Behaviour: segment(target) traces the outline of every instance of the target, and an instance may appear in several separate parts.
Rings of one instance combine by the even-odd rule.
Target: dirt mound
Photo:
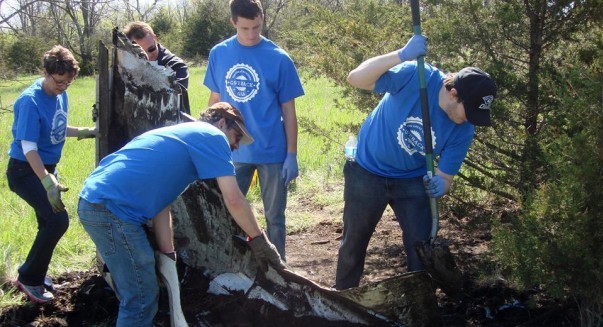
[[[442,293],[437,294],[439,310],[445,326],[576,326],[576,308],[562,307],[543,296],[538,288],[524,292],[518,292],[509,287],[501,280],[492,282],[487,285],[476,285],[478,264],[484,255],[491,237],[485,228],[468,228],[462,219],[450,218],[442,222],[441,236],[447,239],[458,265],[464,273],[465,289],[461,297],[453,299]],[[90,271],[68,273],[57,277],[55,281],[57,288],[54,301],[41,305],[29,303],[0,309],[0,326],[110,326],[115,323],[118,307],[118,299],[97,272]],[[294,317],[260,301],[250,301],[241,296],[217,296],[209,294],[199,294],[199,286],[207,288],[208,282],[201,272],[186,271],[185,267],[179,266],[180,272],[196,275],[198,279],[187,278],[187,284],[181,285],[183,310],[190,325],[195,326],[343,326],[322,319]],[[318,283],[328,287],[334,284],[337,255],[342,227],[340,223],[323,222],[303,232],[287,236],[288,263],[296,272]],[[391,213],[384,216],[374,234],[368,251],[365,272],[361,284],[377,281],[406,272],[404,251],[401,245],[401,230]],[[160,308],[155,320],[155,326],[169,326],[169,313],[166,294],[161,295]],[[13,286],[5,285],[5,291]]]
[[[5,308],[0,311],[0,326],[83,326],[96,324],[100,322],[112,322],[117,314],[118,301],[114,293],[106,284],[102,277],[94,272],[74,272],[64,274],[55,279],[55,300],[41,305],[33,303],[26,303],[22,305]],[[6,288],[11,287],[5,284]]]

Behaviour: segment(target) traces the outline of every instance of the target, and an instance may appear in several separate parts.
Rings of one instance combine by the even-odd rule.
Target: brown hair
[[[154,36],[154,31],[150,25],[142,21],[135,21],[130,23],[125,26],[123,31],[127,38],[131,40],[134,39],[141,39],[145,37],[149,34]]]
[[[79,71],[79,64],[73,55],[70,50],[60,45],[55,45],[53,48],[46,52],[43,58],[43,66],[47,74],[55,74],[62,75],[66,73],[74,77],[78,75]]]
[[[457,74],[458,73],[449,73],[444,80],[443,84],[447,91],[449,91],[453,88],[455,88],[455,78]],[[461,103],[463,102],[459,95],[458,97],[457,95],[457,102]]]
[[[227,128],[236,130],[242,134],[241,144],[249,144],[253,142],[253,137],[249,133],[245,125],[243,116],[241,112],[227,102],[217,102],[208,108],[201,114],[200,121],[209,123],[215,125],[220,119],[224,118],[226,123]]]
[[[236,22],[239,16],[241,17],[252,20],[259,16],[264,16],[262,4],[259,0],[230,0],[229,4],[231,12],[231,18]]]
[[[238,121],[244,124],[244,119],[240,111],[228,103],[226,102],[217,102],[202,112],[199,120],[204,122],[213,123],[218,121],[223,118],[225,118],[226,122],[229,127],[234,124],[235,121]]]

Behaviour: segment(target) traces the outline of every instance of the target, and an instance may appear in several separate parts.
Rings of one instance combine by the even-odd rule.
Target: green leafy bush
[[[600,324],[603,320],[601,313],[603,305],[603,199],[603,115],[601,111],[603,70],[603,57],[600,51],[590,51],[586,45],[580,53],[588,57],[579,65],[569,65],[561,73],[557,94],[563,110],[558,110],[551,121],[550,133],[555,133],[555,140],[543,148],[543,154],[548,164],[548,178],[527,202],[522,212],[511,220],[510,224],[498,226],[494,241],[494,250],[506,272],[520,284],[528,287],[537,284],[543,285],[543,289],[556,298],[575,298],[582,307],[593,308]],[[600,47],[600,41],[592,46]]]
[[[41,59],[43,55],[49,48],[46,42],[37,37],[24,36],[16,37],[13,43],[7,46],[6,51],[6,62],[7,66],[14,71],[23,74],[32,74],[40,71],[41,63]]]
[[[203,1],[197,5],[196,10],[186,22],[183,28],[182,38],[188,41],[183,44],[183,55],[189,58],[194,58],[200,56],[207,57],[212,47],[224,39],[234,34],[234,29],[229,22],[230,16],[229,8],[221,2],[211,1]]]

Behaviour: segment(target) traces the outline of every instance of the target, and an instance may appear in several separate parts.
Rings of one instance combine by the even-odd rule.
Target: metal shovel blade
[[[425,269],[430,275],[435,285],[448,295],[454,297],[460,293],[462,288],[462,274],[456,265],[453,257],[449,249],[447,242],[443,240],[439,241],[437,240],[433,242],[429,241],[417,242],[415,245],[415,249]]]

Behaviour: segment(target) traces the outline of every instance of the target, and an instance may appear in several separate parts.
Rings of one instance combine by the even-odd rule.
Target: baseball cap
[[[476,67],[467,67],[460,70],[456,75],[454,79],[454,86],[460,99],[464,105],[466,117],[471,124],[479,126],[491,126],[491,106],[496,96],[497,88],[490,75]]]
[[[246,129],[244,119],[240,111],[228,103],[226,102],[217,102],[211,106],[206,110],[209,114],[218,113],[222,115],[222,117],[232,119],[238,128],[242,135],[240,143],[244,145],[251,144],[254,140]]]

